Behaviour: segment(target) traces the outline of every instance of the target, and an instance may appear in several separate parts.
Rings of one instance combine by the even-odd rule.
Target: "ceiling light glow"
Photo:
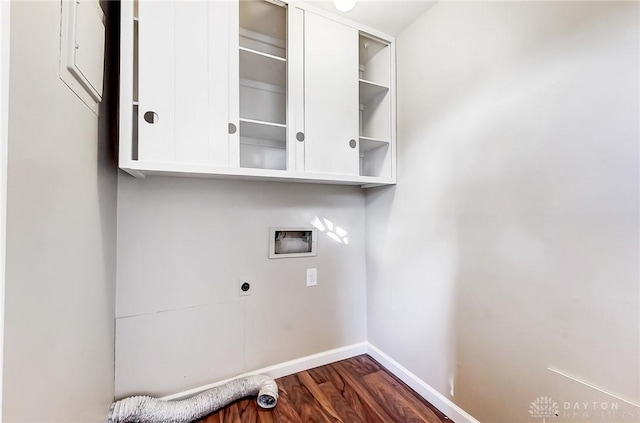
[[[332,0],[333,3],[336,9],[342,12],[347,12],[353,9],[357,1],[358,0]]]

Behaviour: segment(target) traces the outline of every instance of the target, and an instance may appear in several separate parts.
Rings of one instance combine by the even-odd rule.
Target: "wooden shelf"
[[[390,141],[373,138],[369,137],[361,136],[359,138],[360,153],[366,153],[376,149],[385,147],[390,145]]]
[[[389,88],[385,86],[369,81],[360,78],[359,83],[359,98],[360,104],[364,104],[368,103],[376,97],[385,93],[389,91]]]
[[[247,48],[241,47],[239,49],[240,78],[245,79],[262,82],[268,84],[282,87],[286,87],[286,59],[271,55]]]
[[[282,144],[283,148],[286,141],[286,125],[279,123],[240,118],[240,138],[247,138],[274,141]]]

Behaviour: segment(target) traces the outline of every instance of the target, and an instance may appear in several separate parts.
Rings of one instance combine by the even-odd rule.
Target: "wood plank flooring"
[[[258,407],[254,398],[249,398],[238,401],[222,409],[202,420],[198,423],[391,423],[453,423],[438,410],[418,395],[410,388],[390,373],[367,354],[277,379],[280,390],[280,397],[274,410],[263,410]]]

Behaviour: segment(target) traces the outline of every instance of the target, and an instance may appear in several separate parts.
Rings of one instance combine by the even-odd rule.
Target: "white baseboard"
[[[267,375],[275,379],[342,360],[367,353],[369,344],[364,342],[361,343],[322,352],[271,366],[246,373],[233,378],[227,379],[186,391],[181,392],[160,398],[164,400],[180,400],[214,387],[219,386],[239,377],[261,374]]]
[[[163,397],[162,400],[180,400],[214,387],[219,386],[239,377],[261,374],[267,375],[273,378],[278,378],[364,354],[368,354],[389,371],[409,386],[427,401],[451,419],[457,423],[481,423],[428,384],[376,347],[367,342],[361,343],[326,351],[245,373],[239,376]]]
[[[389,371],[409,386],[427,401],[434,406],[451,419],[457,423],[480,423],[480,422],[428,384],[376,347],[367,342],[367,353]]]

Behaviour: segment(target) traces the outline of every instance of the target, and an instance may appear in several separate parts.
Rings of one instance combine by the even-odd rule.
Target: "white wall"
[[[640,403],[640,333],[638,217],[639,5],[635,2],[439,2],[398,37],[398,186],[367,191],[368,340],[483,422],[529,421],[529,404],[539,396],[550,395],[560,404],[563,419],[564,401],[617,401],[633,421],[640,419],[637,408],[550,372],[548,366]],[[580,421],[622,421],[623,415],[602,417],[601,410],[582,410],[591,414]]]
[[[9,124],[6,299],[3,414],[3,422],[99,422],[105,420],[108,407],[113,398],[114,350],[116,197],[117,175],[114,160],[114,134],[59,78],[60,1],[11,3],[11,35]],[[112,89],[107,89],[101,112],[103,118],[108,119],[112,112],[106,109]]]
[[[118,260],[116,350],[116,397],[139,393],[166,395],[194,388],[249,371],[316,353],[366,341],[365,270],[365,213],[364,194],[360,188],[335,186],[247,181],[230,181],[151,176],[141,181],[121,172],[119,179],[118,204]],[[347,231],[348,245],[338,243],[319,230],[318,254],[315,258],[268,259],[269,226],[308,227],[316,217],[327,220]],[[305,287],[306,268],[318,268],[318,287]],[[239,279],[252,281],[252,296],[239,297]]]
[[[9,80],[10,26],[10,2],[0,2],[0,417],[2,414],[2,373],[4,330],[4,310],[6,239],[6,220],[7,168],[8,134],[8,98]]]

